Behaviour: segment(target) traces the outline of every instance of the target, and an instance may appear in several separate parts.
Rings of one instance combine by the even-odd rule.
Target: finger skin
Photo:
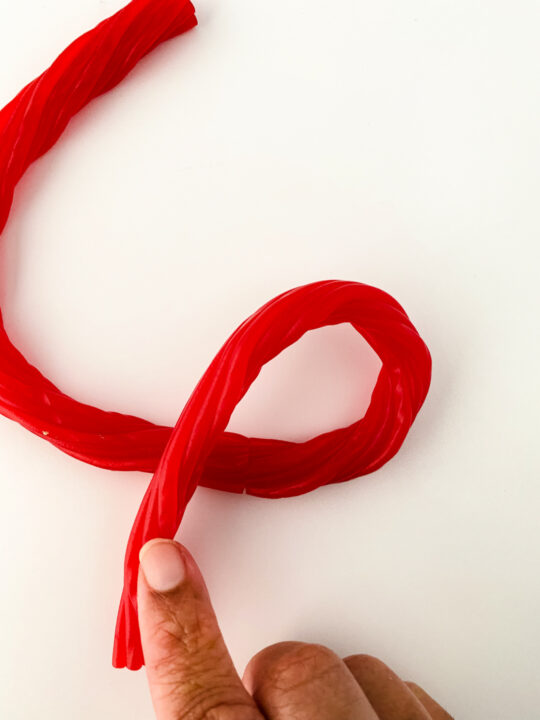
[[[453,720],[452,716],[445,710],[419,686],[415,683],[410,682],[406,682],[406,684],[424,706],[433,720]]]
[[[146,669],[157,720],[263,720],[253,700],[244,687],[234,667],[219,628],[202,575],[190,553],[178,543],[174,543],[184,560],[185,578],[178,587],[166,592],[157,592],[150,587],[140,566],[138,580],[138,612]],[[152,540],[141,550],[141,556],[152,543],[173,543],[169,540]]]
[[[281,642],[266,648],[255,655],[248,664],[242,680],[265,715],[272,720],[379,720],[362,691],[345,665],[337,655],[324,646],[297,642]]]
[[[405,683],[381,661],[374,657],[367,655],[353,655],[345,658],[344,662],[362,688],[378,716],[382,720],[432,720],[427,710]]]

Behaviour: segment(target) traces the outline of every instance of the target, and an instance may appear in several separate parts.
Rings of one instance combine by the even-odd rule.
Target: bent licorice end
[[[430,353],[400,304],[385,292],[361,283],[329,280],[294,288],[268,302],[240,325],[221,348],[195,388],[173,429],[134,416],[101,410],[67,396],[30,364],[8,339],[0,312],[0,412],[70,455],[100,467],[117,470],[137,470],[153,473],[130,534],[125,558],[124,581],[114,641],[113,665],[137,669],[144,663],[137,616],[136,586],[139,548],[152,537],[174,537],[197,485],[271,498],[299,495],[329,483],[343,482],[378,469],[398,451],[427,394],[431,375]],[[90,101],[114,87],[153,47],[197,25],[194,8],[188,0],[136,0],[73,42],[43,74],[27,85],[0,113],[0,231],[6,226],[16,184],[29,165],[54,145],[72,117]],[[249,437],[225,431],[232,413],[264,365],[310,329],[350,322],[381,358],[382,365],[366,415],[351,425],[319,435],[303,443]]]

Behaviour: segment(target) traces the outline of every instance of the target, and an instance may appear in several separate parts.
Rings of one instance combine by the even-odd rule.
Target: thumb
[[[193,558],[185,548],[172,540],[154,539],[144,545],[140,553],[140,564],[138,580],[138,612],[143,650],[152,699],[158,720],[254,720],[263,720],[259,710],[239,678],[220,631],[203,578]]]

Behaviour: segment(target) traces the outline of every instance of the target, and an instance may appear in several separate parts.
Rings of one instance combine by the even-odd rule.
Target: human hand
[[[381,661],[368,655],[352,655],[343,659],[324,646],[299,642],[281,642],[263,649],[250,660],[240,681],[220,631],[202,575],[190,553],[177,542],[155,538],[145,545],[140,552],[141,563],[138,580],[138,601],[140,629],[147,673],[157,720],[452,720],[451,716],[417,685],[404,682]]]

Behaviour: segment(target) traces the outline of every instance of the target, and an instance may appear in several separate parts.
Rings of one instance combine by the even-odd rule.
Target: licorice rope
[[[135,416],[98,409],[67,396],[31,365],[9,340],[0,310],[0,412],[68,454],[92,465],[115,470],[137,470],[153,473],[130,534],[125,557],[124,582],[116,626],[113,655],[113,666],[137,669],[144,663],[138,624],[136,591],[139,549],[152,537],[174,537],[189,501],[198,485],[233,492],[273,498],[303,494],[323,485],[349,480],[378,469],[398,451],[426,396],[431,378],[431,355],[402,307],[387,293],[362,283],[328,280],[297,287],[274,298],[245,320],[223,345],[193,391],[174,428],[160,426]],[[72,117],[94,98],[115,87],[141,58],[162,42],[196,26],[195,10],[189,0],[136,0],[74,41],[41,76],[33,80],[0,113],[0,233],[7,221],[17,183],[29,165],[54,145]],[[348,322],[365,338],[383,362],[366,414],[355,423],[301,442],[253,438],[225,431],[232,413],[265,364],[311,329]]]

